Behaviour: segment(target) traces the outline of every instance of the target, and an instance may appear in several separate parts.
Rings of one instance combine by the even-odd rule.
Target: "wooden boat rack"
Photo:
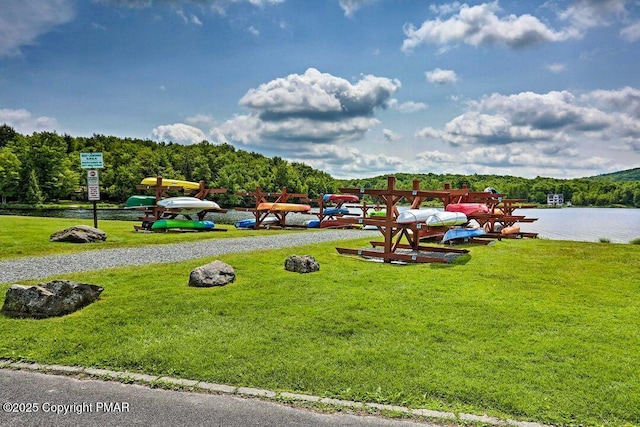
[[[374,226],[383,234],[384,242],[371,242],[373,249],[361,249],[335,248],[339,253],[357,255],[370,258],[379,259],[386,263],[397,262],[428,263],[450,263],[450,258],[441,255],[445,254],[453,254],[457,255],[468,253],[468,250],[426,246],[421,245],[419,239],[419,231],[425,225],[420,223],[406,224],[401,224],[396,221],[398,214],[397,204],[403,200],[410,202],[412,206],[418,206],[425,200],[429,198],[436,198],[447,202],[453,194],[463,193],[459,190],[447,191],[423,191],[419,189],[419,182],[414,180],[412,190],[400,190],[396,188],[396,180],[394,176],[388,176],[386,189],[375,189],[339,188],[340,193],[369,195],[382,200],[382,205],[385,210],[385,217],[367,217],[364,210],[362,217],[357,218],[349,217],[341,217],[336,220],[344,224],[357,224],[365,226]]]
[[[179,214],[190,220],[193,219],[190,215],[181,214],[179,210],[158,206],[157,202],[166,197],[169,197],[168,191],[184,192],[203,201],[207,195],[219,194],[228,192],[228,190],[219,188],[213,189],[207,188],[204,181],[199,181],[199,187],[197,190],[187,189],[181,186],[164,185],[162,176],[157,176],[155,185],[148,185],[140,184],[136,186],[137,190],[146,192],[153,191],[156,203],[152,206],[139,207],[143,211],[143,215],[139,218],[142,222],[142,226],[133,226],[138,231],[151,231],[151,225],[156,221],[163,218],[170,219],[175,219]],[[203,220],[208,212],[226,213],[228,209],[207,209],[196,214],[198,220]],[[185,230],[179,229],[175,229],[171,232],[179,232],[186,231],[193,232],[193,229]],[[225,229],[213,229],[198,231],[226,231]],[[157,232],[166,232],[166,230],[157,230]]]
[[[235,210],[251,212],[254,216],[256,221],[254,229],[263,229],[267,228],[274,229],[286,227],[292,227],[303,228],[303,226],[290,224],[286,223],[287,215],[292,212],[273,212],[266,210],[259,210],[258,207],[261,203],[286,203],[291,199],[297,199],[300,201],[309,201],[308,195],[301,193],[288,193],[286,187],[282,187],[281,192],[266,192],[262,191],[261,187],[257,186],[255,192],[237,192],[236,195],[243,197],[250,197],[254,199],[254,208],[244,208],[236,207]],[[266,225],[262,223],[269,214],[275,216],[278,220],[278,225]]]

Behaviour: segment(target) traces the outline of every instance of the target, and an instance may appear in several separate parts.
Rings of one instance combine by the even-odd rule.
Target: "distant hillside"
[[[640,181],[640,168],[636,168],[612,173],[599,175],[588,178],[591,179],[605,180],[618,181]]]
[[[570,179],[562,179],[539,177],[532,179],[520,177],[495,175],[415,174],[407,174],[401,173],[395,174],[397,189],[411,189],[413,179],[419,179],[420,189],[427,190],[439,190],[444,188],[445,183],[450,184],[451,188],[460,188],[465,185],[474,191],[482,191],[487,187],[492,187],[511,198],[520,199],[540,204],[546,204],[548,194],[563,193],[565,201],[571,201],[574,206],[617,206],[640,207],[640,168],[597,177]],[[385,174],[377,177],[345,180],[338,180],[338,187],[359,188],[385,188],[387,184],[387,178]]]

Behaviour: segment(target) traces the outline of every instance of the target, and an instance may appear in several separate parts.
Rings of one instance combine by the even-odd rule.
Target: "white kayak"
[[[424,222],[431,216],[441,211],[435,208],[428,208],[426,209],[409,209],[402,212],[397,216],[396,222],[402,224],[408,224],[420,222]]]
[[[203,200],[193,197],[188,197],[184,196],[182,197],[174,197],[163,199],[157,202],[157,205],[166,209],[171,209],[180,210],[180,212],[185,214],[201,212],[203,210],[220,209],[220,206],[215,202],[207,200]]]
[[[468,222],[467,216],[463,213],[459,212],[452,212],[440,211],[427,218],[425,222],[427,226],[434,227],[447,227],[451,226],[462,225]]]

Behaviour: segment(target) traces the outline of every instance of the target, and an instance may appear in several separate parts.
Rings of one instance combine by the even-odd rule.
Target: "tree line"
[[[209,188],[226,188],[230,192],[218,196],[216,200],[223,206],[230,207],[250,202],[234,194],[243,191],[253,191],[259,185],[264,191],[277,192],[284,186],[291,193],[305,193],[311,197],[336,192],[339,187],[386,188],[386,176],[348,180],[336,180],[328,174],[301,163],[286,161],[279,157],[269,158],[257,153],[239,150],[228,144],[211,144],[207,141],[187,146],[140,139],[98,135],[87,137],[76,137],[49,132],[37,132],[30,135],[19,134],[11,126],[0,125],[0,194],[2,203],[15,202],[37,205],[43,203],[74,198],[86,184],[86,173],[80,166],[80,152],[103,152],[105,168],[100,170],[100,187],[102,200],[122,203],[130,196],[138,193],[136,186],[143,178],[159,176],[197,182],[203,179]],[[413,179],[419,179],[421,190],[440,190],[448,182],[452,188],[461,188],[464,184],[474,191],[481,191],[492,186],[510,198],[524,199],[529,202],[544,204],[548,193],[563,193],[565,200],[579,206],[604,206],[619,205],[640,207],[640,181],[634,171],[625,175],[626,181],[616,181],[614,176],[565,180],[539,177],[532,179],[511,176],[435,174],[395,174],[398,188],[411,189]]]
[[[304,193],[314,197],[320,194],[335,192],[337,183],[329,174],[312,168],[306,164],[286,161],[278,157],[269,158],[259,154],[236,149],[228,144],[215,145],[207,142],[187,146],[170,143],[158,143],[148,140],[99,135],[88,137],[74,137],[53,132],[38,132],[31,135],[21,135],[8,126],[4,125],[0,127],[0,193],[3,202],[12,201],[37,205],[46,202],[69,199],[86,185],[86,173],[80,166],[80,152],[102,152],[105,167],[99,171],[101,199],[116,202],[124,202],[130,196],[139,192],[135,189],[143,178],[161,176],[167,178],[197,182],[204,180],[208,188],[224,188],[230,190],[216,199],[222,206],[237,206],[246,201],[235,192],[254,191],[258,185],[265,191],[275,192],[286,186],[290,193]]]
[[[510,198],[521,199],[531,203],[546,204],[548,194],[560,193],[564,195],[565,202],[570,201],[575,206],[615,206],[640,207],[640,180],[616,181],[615,176],[571,179],[562,179],[539,177],[532,179],[510,176],[487,175],[427,174],[406,174],[400,173],[395,175],[396,179],[396,187],[402,189],[412,189],[413,179],[418,179],[422,190],[442,190],[447,182],[453,188],[461,188],[465,185],[473,191],[481,191],[490,186]],[[340,187],[370,188],[387,188],[387,175],[370,178],[347,180],[340,181]]]

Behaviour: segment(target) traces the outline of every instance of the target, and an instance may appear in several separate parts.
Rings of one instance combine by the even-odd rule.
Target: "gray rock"
[[[29,317],[42,318],[59,316],[71,313],[97,300],[104,289],[100,286],[62,280],[55,280],[36,286],[12,285],[7,291],[1,311],[10,317]]]
[[[313,256],[307,255],[300,256],[296,255],[291,255],[285,262],[285,270],[294,272],[303,273],[308,273],[318,271],[320,270],[320,266]]]
[[[204,287],[223,286],[234,281],[235,279],[235,271],[231,266],[221,261],[217,260],[208,264],[196,268],[191,272],[188,285],[194,287]]]
[[[99,229],[93,227],[82,225],[77,225],[60,231],[56,232],[50,236],[50,241],[55,242],[89,243],[94,242],[105,241],[107,237],[105,232]]]

